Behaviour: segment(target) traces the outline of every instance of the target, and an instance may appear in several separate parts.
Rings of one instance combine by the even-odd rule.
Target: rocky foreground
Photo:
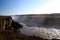
[[[0,40],[47,40],[49,39],[44,39],[39,37],[33,36],[27,36],[19,32],[16,32],[12,30],[8,31],[9,30],[0,30]],[[53,40],[58,40],[56,39],[50,39]]]

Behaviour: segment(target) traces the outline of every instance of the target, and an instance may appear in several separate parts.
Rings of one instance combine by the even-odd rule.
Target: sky
[[[56,13],[60,13],[60,0],[0,0],[0,15],[15,15],[28,14],[45,14]]]

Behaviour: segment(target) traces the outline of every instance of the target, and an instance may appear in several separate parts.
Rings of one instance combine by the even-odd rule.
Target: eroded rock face
[[[5,30],[3,29],[11,30],[9,29],[17,30],[19,30],[17,29],[22,27],[22,25],[18,23],[13,21],[11,16],[0,16],[0,29],[1,29]]]
[[[5,29],[6,26],[9,26],[7,27],[11,26],[12,20],[13,19],[9,16],[0,16],[0,29]]]

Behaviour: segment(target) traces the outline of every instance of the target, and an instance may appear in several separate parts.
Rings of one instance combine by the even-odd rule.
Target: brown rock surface
[[[7,31],[9,30],[3,30],[1,31],[0,32],[0,40],[45,40],[47,39],[38,38],[40,37],[31,36],[27,36],[23,34],[18,32],[14,32],[13,30]]]
[[[7,31],[9,30],[1,30],[0,33],[0,40],[47,40],[49,39],[44,39],[39,37],[33,36],[27,36],[21,33],[13,31],[14,30]],[[56,39],[51,39],[54,40],[58,40]]]

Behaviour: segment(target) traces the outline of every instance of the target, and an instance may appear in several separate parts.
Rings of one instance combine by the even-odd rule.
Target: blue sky
[[[10,14],[10,15],[15,15],[15,14],[37,14],[38,13],[39,14],[39,13],[49,13],[49,12],[44,12],[46,8],[44,9],[44,7],[48,6],[49,7],[49,5],[51,6],[50,4],[51,4],[52,1],[51,0],[0,0],[0,15],[9,15]],[[42,12],[41,11],[40,9],[42,8]],[[50,9],[48,8],[47,11]],[[45,6],[45,5],[47,5]],[[54,2],[54,1],[53,1]],[[48,4],[49,4],[49,5]],[[53,4],[54,5],[54,4]],[[40,10],[40,11],[39,11]],[[44,11],[43,10],[44,10]]]

